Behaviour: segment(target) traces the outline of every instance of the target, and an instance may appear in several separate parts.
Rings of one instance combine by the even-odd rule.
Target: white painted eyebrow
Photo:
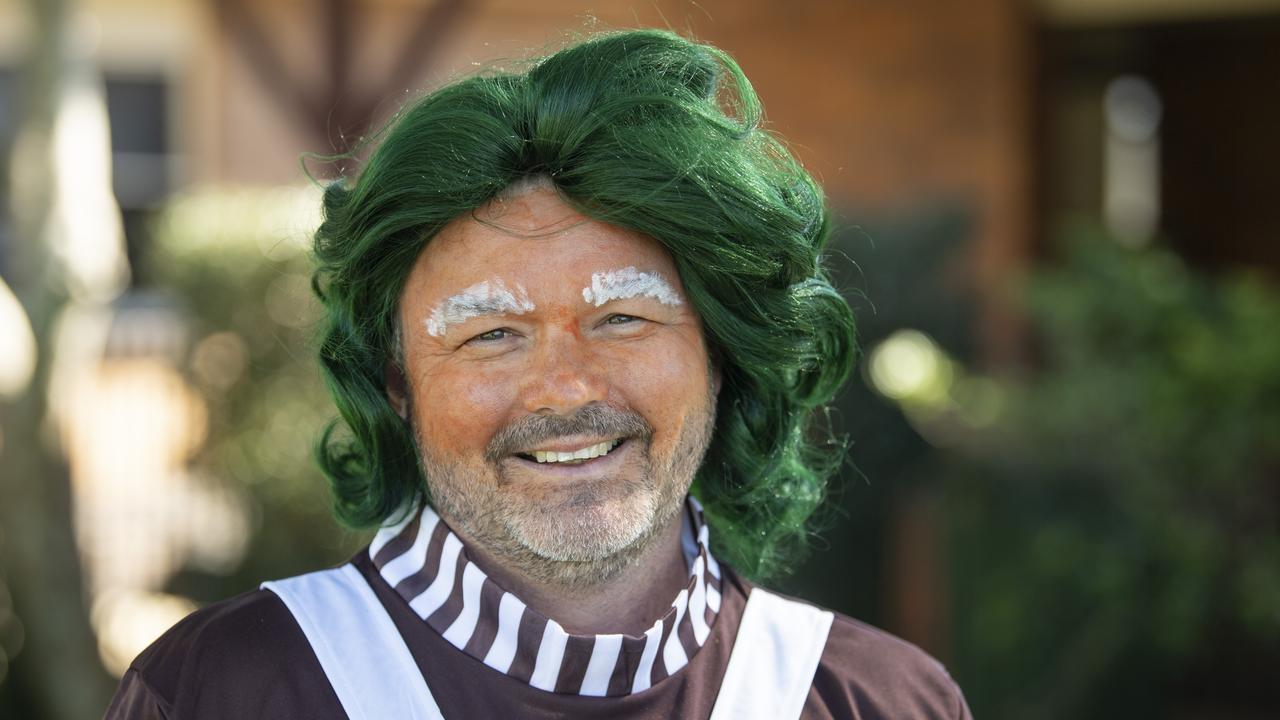
[[[446,299],[434,308],[424,324],[429,335],[436,337],[443,336],[449,325],[458,324],[476,317],[491,315],[511,314],[520,315],[536,309],[524,287],[517,283],[514,290],[508,289],[501,279],[496,278],[475,284]]]
[[[660,273],[640,271],[632,265],[624,268],[594,273],[589,287],[584,287],[582,293],[584,301],[598,307],[608,302],[642,296],[652,297],[664,305],[683,305],[680,295]]]

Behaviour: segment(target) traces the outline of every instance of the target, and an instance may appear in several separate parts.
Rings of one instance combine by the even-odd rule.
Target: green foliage
[[[188,317],[193,339],[184,372],[208,407],[208,439],[194,461],[194,470],[252,498],[257,522],[251,552],[233,578],[179,577],[179,588],[200,599],[218,599],[251,587],[263,578],[286,576],[332,563],[354,547],[354,538],[341,534],[328,515],[324,480],[313,461],[314,439],[332,410],[312,356],[311,339],[319,312],[309,285],[308,232],[316,225],[319,192],[300,189],[225,188],[194,191],[172,201],[154,223],[154,251],[148,255],[148,272],[158,286],[176,296]]]
[[[1009,403],[996,428],[973,436],[964,470],[951,470],[945,488],[951,525],[958,670],[978,715],[999,718],[1150,717],[1177,703],[1220,701],[1234,679],[1259,678],[1280,663],[1280,315],[1280,294],[1261,277],[1238,272],[1214,279],[1194,272],[1165,249],[1128,250],[1092,232],[1069,237],[1062,264],[1032,276],[1027,303],[1042,359],[1024,378],[1001,379]],[[1247,667],[1220,658],[1218,648],[1230,645],[1228,657],[1260,659],[1266,665]]]

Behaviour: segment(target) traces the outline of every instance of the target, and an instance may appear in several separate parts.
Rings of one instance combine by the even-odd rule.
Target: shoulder
[[[154,688],[161,691],[169,689],[182,674],[195,670],[251,670],[269,667],[277,659],[281,649],[293,645],[294,635],[305,644],[305,639],[289,611],[274,593],[264,590],[255,590],[195,611],[174,626],[138,656],[131,666]]]
[[[296,702],[310,695],[311,700],[302,704],[322,712],[326,700],[338,703],[308,642],[286,606],[272,591],[257,590],[200,609],[183,619],[139,655],[132,664],[117,695],[143,694],[173,717],[236,716],[238,709],[290,708],[281,717],[308,717],[297,713]]]
[[[918,647],[889,633],[839,613],[832,612],[833,619],[805,706],[804,718],[855,718],[859,720],[972,720],[962,693],[942,664]],[[812,607],[811,603],[770,591],[770,594]],[[749,582],[742,581],[753,592]]]
[[[831,709],[831,717],[842,717],[836,710],[848,711],[846,717],[869,718],[925,718],[940,720],[967,720],[970,716],[961,691],[943,665],[918,647],[875,627],[837,613],[834,618],[825,649],[810,694],[810,703],[817,701]]]

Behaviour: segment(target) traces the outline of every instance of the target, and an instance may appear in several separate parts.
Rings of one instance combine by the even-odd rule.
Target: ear
[[[713,394],[713,398],[718,399],[719,394],[722,386],[722,354],[718,347],[707,343],[708,363],[708,370],[710,374]],[[704,338],[704,343],[708,342]]]
[[[403,373],[394,362],[388,361],[384,366],[384,386],[387,397],[391,405],[402,420],[408,420],[409,410],[409,390],[407,381]]]

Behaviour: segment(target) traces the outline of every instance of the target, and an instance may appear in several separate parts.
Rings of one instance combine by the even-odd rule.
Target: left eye
[[[641,318],[634,316],[619,314],[615,314],[606,319],[606,324],[618,325],[636,322],[640,322]]]

